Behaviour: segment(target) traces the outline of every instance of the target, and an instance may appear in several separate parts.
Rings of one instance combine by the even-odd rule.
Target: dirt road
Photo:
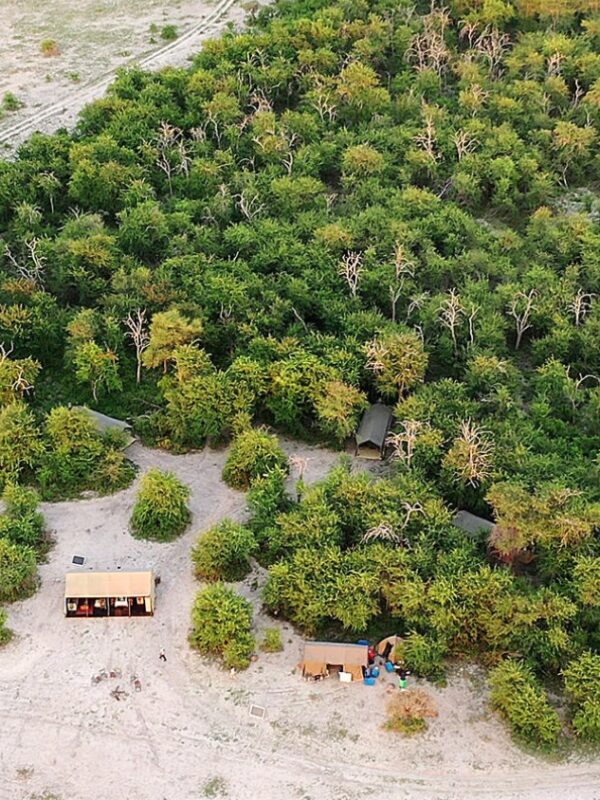
[[[197,800],[204,797],[225,797],[234,800],[361,800],[379,795],[396,799],[591,800],[600,796],[600,765],[583,762],[563,764],[544,763],[519,751],[487,708],[484,678],[477,668],[456,669],[446,690],[432,688],[440,713],[424,736],[405,740],[380,729],[388,684],[381,680],[375,688],[329,681],[307,685],[296,672],[301,640],[283,623],[284,653],[260,656],[247,672],[232,676],[190,651],[186,639],[192,598],[198,587],[190,570],[189,551],[199,532],[225,516],[244,519],[246,496],[223,485],[220,476],[226,453],[209,451],[178,457],[134,445],[130,453],[142,472],[154,465],[173,470],[192,488],[193,524],[184,536],[169,545],[135,541],[126,530],[136,486],[112,497],[44,505],[43,511],[57,541],[47,563],[41,566],[42,588],[33,598],[9,608],[9,623],[18,635],[0,654],[0,800],[29,800],[49,793],[61,800]],[[86,568],[153,568],[161,577],[154,618],[77,620],[63,618],[63,573],[70,569],[73,553],[86,556]],[[288,453],[308,459],[306,478],[311,482],[325,474],[336,459],[335,453],[286,441]],[[238,587],[257,604],[257,629],[279,624],[261,615],[258,594],[263,575],[256,573]],[[248,708],[254,703],[266,708],[266,719],[251,719]],[[111,693],[118,687],[127,694],[116,700]],[[132,678],[139,679],[142,691],[136,691]],[[167,663],[157,657],[164,646]],[[107,677],[93,684],[104,669]]]
[[[151,71],[168,65],[177,66],[186,64],[189,57],[198,51],[206,39],[213,37],[229,23],[240,25],[246,15],[238,0],[182,0],[164,5],[153,0],[138,8],[140,0],[81,0],[77,3],[78,17],[73,17],[73,0],[57,0],[53,5],[53,13],[31,0],[15,0],[0,16],[0,35],[7,46],[0,49],[0,101],[7,90],[24,103],[23,109],[0,119],[0,144],[16,146],[36,130],[50,132],[59,128],[74,126],[79,112],[88,103],[103,96],[119,68],[133,63]],[[181,33],[174,42],[152,45],[149,27],[152,22],[158,29],[163,22],[180,22]],[[41,40],[54,37],[62,50],[56,58],[44,58],[39,51]],[[31,27],[40,33],[31,36]]]

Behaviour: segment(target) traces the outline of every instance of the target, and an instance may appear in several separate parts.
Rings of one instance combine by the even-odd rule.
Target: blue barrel
[[[392,662],[390,661],[386,661],[385,664],[385,668],[386,672],[391,673],[394,671],[394,666]]]
[[[370,672],[372,677],[377,678],[379,677],[380,672],[379,667],[375,666],[371,668]]]
[[[367,640],[362,639],[357,641],[357,644],[360,645],[368,646],[369,643],[368,640]]]
[[[374,686],[376,683],[376,679],[373,677],[365,677],[363,680],[364,684],[368,686]]]

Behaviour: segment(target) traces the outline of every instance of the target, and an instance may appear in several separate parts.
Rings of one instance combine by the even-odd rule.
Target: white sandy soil
[[[438,702],[439,715],[425,735],[409,740],[381,729],[387,692],[393,690],[386,677],[374,689],[360,684],[344,685],[332,679],[319,683],[305,683],[296,670],[302,642],[289,626],[266,618],[260,611],[257,586],[264,578],[257,572],[238,587],[257,604],[257,632],[280,623],[286,648],[282,654],[261,655],[248,671],[233,676],[190,650],[186,641],[191,603],[198,586],[191,572],[189,552],[199,532],[226,516],[245,518],[245,496],[224,486],[220,477],[226,453],[208,450],[184,456],[174,456],[135,445],[129,450],[141,473],[154,465],[175,471],[192,489],[193,521],[187,533],[172,544],[155,544],[134,540],[126,530],[137,486],[111,497],[43,505],[43,511],[57,542],[41,568],[42,588],[33,598],[9,607],[9,622],[17,637],[0,652],[0,800],[99,800],[197,800],[204,797],[226,797],[235,800],[357,800],[375,797],[456,800],[464,798],[589,800],[600,797],[600,765],[589,763],[549,764],[520,752],[487,707],[484,677],[476,667],[455,669],[447,689],[428,687]],[[153,618],[67,619],[63,616],[63,578],[75,553],[86,556],[86,569],[154,569],[161,577]],[[321,449],[286,441],[287,453],[309,459],[305,478],[312,482],[325,474],[338,456]],[[248,714],[251,703],[266,707],[266,719],[254,721]],[[91,679],[103,670],[121,673],[94,684]],[[119,702],[110,695],[117,685],[128,694]],[[142,691],[133,691],[132,676],[140,678]],[[168,661],[164,663],[157,657],[164,646]]]

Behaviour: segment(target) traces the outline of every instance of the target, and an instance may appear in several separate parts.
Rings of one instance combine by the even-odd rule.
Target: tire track
[[[176,40],[140,58],[133,58],[126,63],[101,75],[97,79],[60,100],[41,109],[33,115],[9,127],[0,130],[0,143],[8,143],[14,139],[31,133],[42,123],[70,112],[76,113],[85,105],[103,95],[114,79],[117,69],[136,65],[142,68],[150,69],[165,58],[186,49],[192,40],[201,35],[212,31],[238,0],[220,0],[208,16],[184,33]]]

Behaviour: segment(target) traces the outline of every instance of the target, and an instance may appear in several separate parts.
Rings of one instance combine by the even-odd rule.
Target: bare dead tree
[[[455,353],[458,351],[457,331],[461,323],[461,319],[465,314],[465,310],[461,302],[460,297],[455,288],[452,288],[447,297],[438,310],[442,324],[447,327],[451,334]]]
[[[407,60],[414,65],[415,69],[420,72],[430,69],[434,71],[440,76],[445,72],[450,56],[450,51],[445,42],[445,32],[451,21],[448,11],[444,8],[439,9],[432,7],[431,12],[422,18],[423,28],[421,32],[414,35],[406,54]]]
[[[475,304],[471,304],[467,317],[468,324],[469,330],[469,345],[470,347],[474,346],[475,335],[474,334],[474,322],[480,310],[480,306],[476,306]]]
[[[406,316],[406,322],[408,322],[410,318],[416,310],[418,310],[422,308],[424,304],[429,298],[429,293],[426,291],[412,297],[411,296],[411,301],[408,306]]]
[[[405,517],[401,525],[403,531],[407,526],[411,519],[414,514],[424,514],[425,512],[423,507],[421,503],[419,502],[412,503],[412,504],[405,501],[401,504],[406,513]]]
[[[397,531],[390,525],[384,522],[382,522],[367,531],[363,536],[360,543],[368,543],[374,541],[382,541],[395,544],[399,544],[403,538],[401,533]]]
[[[564,60],[564,55],[557,51],[550,55],[547,61],[547,75],[551,77],[556,76],[560,76],[562,71],[562,64]]]
[[[453,141],[456,149],[459,162],[467,155],[473,152],[476,148],[478,144],[477,137],[466,131],[462,130],[456,132],[453,137]]]
[[[24,241],[25,249],[27,252],[26,260],[18,260],[13,254],[8,245],[5,245],[5,255],[13,266],[18,276],[34,284],[39,287],[43,288],[46,262],[46,257],[39,253],[38,248],[40,241],[37,237]]]
[[[142,357],[143,353],[150,343],[150,337],[146,323],[146,309],[137,309],[133,314],[130,312],[123,322],[127,329],[126,336],[133,341],[136,353],[137,370],[136,371],[136,381],[139,385],[141,379]]]
[[[397,308],[397,304],[402,294],[402,284],[393,284],[388,287],[388,291],[390,299],[391,309],[391,316],[392,322],[396,322]]]
[[[339,267],[339,273],[345,280],[350,290],[352,297],[356,297],[360,277],[363,271],[363,254],[355,251],[349,251],[343,257]]]
[[[491,476],[492,472],[491,464],[494,451],[493,443],[487,432],[479,428],[470,420],[462,421],[460,435],[455,441],[447,457],[451,464],[470,485],[476,486]]]
[[[391,458],[394,460],[400,460],[410,469],[412,465],[415,447],[419,437],[423,432],[429,428],[428,424],[419,420],[405,419],[400,422],[401,430],[397,433],[390,434],[387,438],[386,442],[391,448]]]
[[[506,52],[510,49],[511,39],[509,35],[501,32],[496,28],[492,28],[486,27],[478,37],[474,46],[474,50],[484,58],[488,63],[490,72],[494,77],[498,77],[500,73],[500,68]]]
[[[242,214],[248,221],[252,221],[256,217],[263,211],[265,207],[263,203],[260,203],[260,199],[258,193],[256,192],[252,194],[243,189],[239,194],[233,196],[237,203],[237,205]]]
[[[17,373],[11,385],[11,389],[16,393],[20,394],[22,397],[33,389],[33,384],[31,384],[25,375],[24,367],[18,367]]]
[[[333,92],[329,89],[321,82],[317,82],[315,89],[309,94],[310,104],[316,111],[322,123],[328,122],[331,123],[336,119],[337,113],[337,105],[335,101]]]
[[[515,349],[519,349],[524,333],[531,328],[531,316],[534,309],[534,302],[537,296],[536,289],[532,289],[526,294],[520,290],[511,300],[508,307],[508,313],[515,319],[516,329],[516,338]]]
[[[11,342],[9,349],[7,350],[3,341],[0,344],[0,363],[4,363],[5,360],[10,357],[10,356],[14,350],[14,343]]]
[[[578,107],[582,99],[585,95],[585,91],[578,79],[575,79],[574,83],[575,87],[575,90],[573,95],[572,104],[573,107]]]
[[[424,108],[423,115],[425,126],[424,130],[415,136],[415,140],[417,144],[427,155],[431,161],[435,162],[439,160],[440,155],[437,149],[437,133],[433,114],[429,108]]]
[[[592,309],[592,302],[595,295],[591,293],[585,292],[580,288],[575,296],[569,305],[569,309],[573,314],[575,320],[575,324],[578,328]]]

